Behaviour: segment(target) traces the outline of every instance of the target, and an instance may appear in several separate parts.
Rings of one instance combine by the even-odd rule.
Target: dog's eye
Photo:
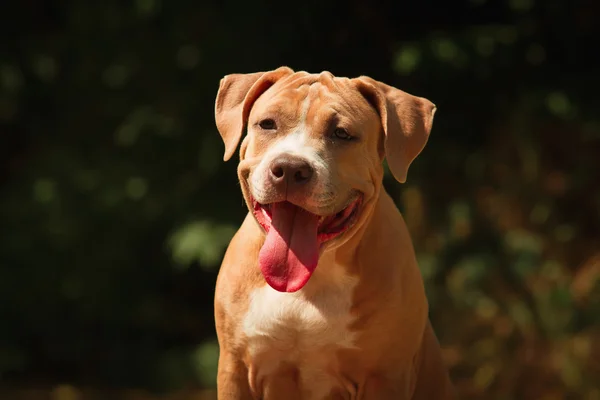
[[[336,128],[334,131],[334,136],[339,139],[346,140],[351,140],[353,137],[350,135],[348,133],[345,129],[341,128]]]
[[[276,124],[274,120],[272,119],[265,119],[259,122],[259,124],[260,128],[266,130],[272,130],[276,129]]]

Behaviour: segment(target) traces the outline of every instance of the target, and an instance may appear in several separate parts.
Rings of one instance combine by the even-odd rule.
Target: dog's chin
[[[297,207],[313,217],[318,218],[317,239],[321,247],[328,243],[337,239],[352,228],[358,220],[363,202],[363,193],[356,193],[350,197],[345,206],[338,211],[327,215],[320,213],[314,213],[294,203],[293,206]],[[272,227],[272,217],[271,208],[278,202],[264,203],[260,203],[251,196],[248,203],[252,208],[253,214],[257,221],[267,234]]]

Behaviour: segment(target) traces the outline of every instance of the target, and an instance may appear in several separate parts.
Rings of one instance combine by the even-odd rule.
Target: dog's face
[[[337,214],[341,216],[348,207],[353,207],[353,214],[346,212],[346,219],[330,221],[329,228],[333,228],[339,223],[343,225],[338,228],[349,228],[361,201],[372,197],[375,185],[381,176],[381,159],[377,149],[381,136],[380,119],[375,110],[357,90],[353,90],[350,80],[338,79],[336,83],[328,73],[316,77],[308,76],[295,80],[278,82],[257,100],[251,110],[248,122],[248,133],[243,144],[244,149],[239,167],[239,172],[242,185],[246,187],[249,205],[261,207],[263,212],[270,204],[287,201],[325,219],[330,219]],[[333,231],[323,224],[320,234],[333,236]],[[331,240],[322,239],[323,245]]]
[[[241,138],[243,128],[247,126],[247,134],[242,143],[238,173],[247,205],[268,235],[258,261],[268,283],[277,290],[294,292],[306,284],[317,264],[320,253],[343,243],[357,228],[365,211],[378,195],[382,177],[382,162],[386,154],[393,173],[400,181],[404,180],[408,166],[424,146],[428,136],[435,107],[427,100],[415,97],[365,77],[353,79],[335,77],[327,72],[319,74],[295,73],[286,67],[266,73],[227,76],[221,83],[216,106],[217,125],[226,145],[226,159],[230,157]]]

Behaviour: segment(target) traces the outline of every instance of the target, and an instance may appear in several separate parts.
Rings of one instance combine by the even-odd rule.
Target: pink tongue
[[[319,256],[319,246],[317,238],[318,217],[288,202],[273,203],[271,207],[272,219],[272,224],[267,234],[266,240],[259,253],[259,265],[267,283],[274,289],[281,292],[294,292],[302,288],[308,281],[317,265]]]

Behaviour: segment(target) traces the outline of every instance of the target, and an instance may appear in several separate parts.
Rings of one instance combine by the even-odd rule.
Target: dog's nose
[[[294,185],[302,185],[308,183],[311,179],[313,175],[313,169],[307,161],[301,158],[289,156],[287,156],[277,158],[273,161],[270,167],[270,178],[274,184],[280,185],[286,182],[289,186]]]

